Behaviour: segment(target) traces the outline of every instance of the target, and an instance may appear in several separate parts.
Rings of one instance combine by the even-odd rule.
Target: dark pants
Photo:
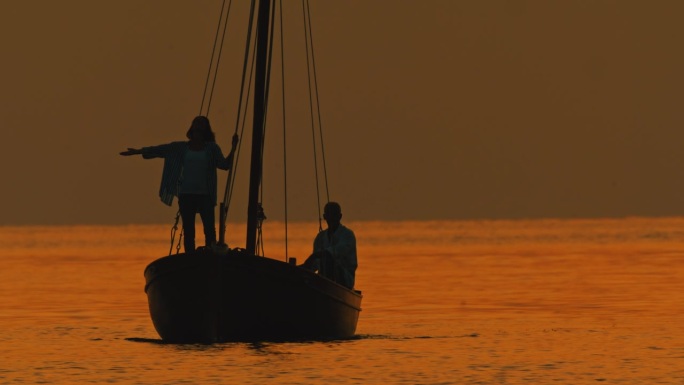
[[[215,220],[214,205],[209,195],[185,194],[180,194],[178,199],[184,234],[184,244],[185,252],[188,253],[195,250],[195,216],[199,212],[203,225],[206,246],[216,243],[216,237]]]

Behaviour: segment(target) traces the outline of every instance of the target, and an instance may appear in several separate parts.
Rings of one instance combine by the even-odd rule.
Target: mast
[[[252,143],[247,222],[246,250],[250,253],[256,255],[256,244],[259,209],[259,194],[263,164],[262,166],[263,139],[265,122],[267,75],[267,64],[269,29],[269,20],[271,4],[271,0],[259,0],[259,5],[257,19],[257,32],[255,82]]]

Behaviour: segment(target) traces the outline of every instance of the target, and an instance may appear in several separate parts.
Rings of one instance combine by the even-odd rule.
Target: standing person
[[[324,208],[324,218],[327,224],[327,229],[319,232],[314,241],[313,253],[306,261],[303,266],[313,270],[318,270],[320,274],[350,289],[354,288],[357,265],[356,240],[353,231],[341,224],[341,220],[342,216],[341,207],[337,202],[328,202]]]
[[[182,220],[183,230],[185,234],[184,243],[185,252],[189,253],[195,250],[195,217],[198,212],[203,224],[206,246],[216,245],[215,215],[214,208],[217,203],[217,169],[228,170],[232,167],[234,154],[238,141],[237,134],[233,136],[231,150],[228,156],[224,157],[220,147],[216,144],[215,137],[207,117],[203,116],[196,116],[193,120],[191,125],[186,134],[188,141],[180,141],[137,149],[131,148],[119,154],[124,156],[142,155],[144,159],[163,158],[164,164],[159,194],[162,201],[171,207],[174,196],[178,196],[179,208]]]

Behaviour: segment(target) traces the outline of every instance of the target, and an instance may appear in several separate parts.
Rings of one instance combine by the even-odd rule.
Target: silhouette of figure
[[[232,139],[232,147],[228,156],[224,157],[220,147],[216,144],[215,137],[208,118],[204,116],[197,116],[193,120],[191,125],[186,134],[188,141],[181,141],[138,149],[130,148],[119,154],[124,156],[137,155],[142,155],[144,159],[163,158],[164,164],[159,195],[164,204],[171,206],[174,196],[178,197],[179,210],[181,215],[183,228],[185,234],[184,245],[186,254],[195,250],[195,217],[198,212],[203,224],[206,246],[216,245],[215,213],[214,208],[217,203],[217,169],[228,170],[232,167],[234,154],[238,141],[237,133]]]
[[[302,266],[309,269],[318,271],[322,275],[348,288],[353,289],[355,282],[355,273],[357,266],[356,240],[353,231],[341,224],[342,213],[340,205],[335,202],[328,202],[324,208],[324,218],[327,224],[327,229],[319,232],[314,241],[313,252]]]

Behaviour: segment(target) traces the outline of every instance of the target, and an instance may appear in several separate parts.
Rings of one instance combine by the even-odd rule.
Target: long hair
[[[215,142],[215,135],[212,130],[209,120],[206,116],[196,116],[193,120],[191,125],[186,134],[187,139],[191,139],[191,133],[193,130],[197,130],[202,133],[205,141],[210,142]]]

